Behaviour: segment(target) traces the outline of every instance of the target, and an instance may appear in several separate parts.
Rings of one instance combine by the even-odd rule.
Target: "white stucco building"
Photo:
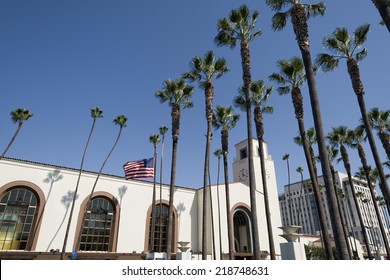
[[[58,259],[62,248],[70,211],[70,207],[79,173],[77,169],[15,159],[4,158],[0,163],[0,259]],[[88,199],[97,175],[95,172],[83,171],[81,177],[66,248],[66,258],[70,258],[73,250],[77,250],[77,259],[142,259],[149,250],[153,183],[141,180],[126,180],[122,177],[102,174],[98,181],[89,207],[87,208]],[[215,251],[212,245],[212,228],[210,223],[208,229],[208,253],[210,259],[227,258],[228,251],[227,228],[227,218],[231,219],[234,225],[235,259],[252,258],[252,247],[249,190],[246,179],[242,175],[247,167],[247,159],[243,152],[246,148],[247,140],[236,145],[237,156],[233,164],[233,182],[229,184],[230,193],[231,217],[226,216],[225,195],[225,184],[211,185],[213,208]],[[196,190],[184,187],[176,187],[174,199],[174,213],[172,253],[174,258],[178,248],[178,241],[187,241],[194,259],[201,252],[202,213],[202,201],[203,189]],[[274,239],[277,257],[280,258],[280,248],[279,243],[284,241],[279,237],[281,222],[274,165],[271,156],[266,152],[267,173]],[[169,195],[169,185],[162,185],[162,200],[159,195],[160,187],[157,183],[155,251],[164,250],[166,239],[166,229]],[[265,253],[269,251],[265,213],[260,170],[259,157],[255,154],[254,159],[256,174],[258,221],[260,229],[260,248]],[[220,212],[218,212],[218,195],[220,203]],[[219,232],[219,218],[222,230]],[[258,142],[253,139],[255,148]]]

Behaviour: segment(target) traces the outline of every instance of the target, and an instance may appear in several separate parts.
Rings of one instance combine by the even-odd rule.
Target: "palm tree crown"
[[[0,159],[1,161],[9,149],[16,138],[24,122],[34,115],[29,111],[29,110],[21,108],[19,108],[10,112],[11,120],[14,123],[18,123],[18,126],[13,136],[3,153],[1,154]]]
[[[261,35],[262,31],[259,29],[255,30],[255,26],[259,13],[257,10],[253,11],[252,13],[246,5],[242,5],[237,9],[233,9],[230,13],[228,18],[219,19],[217,24],[218,28],[218,33],[214,40],[218,46],[229,46],[232,48],[236,47],[237,40],[245,40],[249,42]]]
[[[316,64],[320,66],[323,71],[330,71],[334,69],[338,66],[340,59],[350,59],[355,58],[358,62],[367,56],[367,49],[365,48],[361,49],[362,45],[366,42],[368,33],[370,28],[370,24],[366,24],[358,27],[354,32],[352,38],[346,28],[337,28],[331,36],[325,38],[323,44],[329,51],[333,53],[332,55],[330,54],[322,53],[318,55],[316,60]]]
[[[324,1],[317,4],[308,4],[300,3],[303,1],[297,0],[266,0],[266,3],[272,10],[277,12],[272,19],[272,28],[276,31],[282,30],[286,26],[287,18],[291,16],[292,10],[293,8],[300,7],[304,8],[306,13],[306,17],[308,18],[311,16],[324,15],[326,8]],[[289,5],[293,6],[286,11],[282,12],[283,8]]]

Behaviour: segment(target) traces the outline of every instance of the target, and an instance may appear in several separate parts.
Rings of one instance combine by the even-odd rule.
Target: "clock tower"
[[[245,140],[235,145],[236,151],[236,156],[233,163],[233,182],[240,182],[248,186],[249,186],[249,179],[248,156],[248,142],[249,141]],[[275,195],[276,202],[278,200],[276,179],[275,172],[274,163],[271,156],[268,152],[267,143],[264,142],[264,150],[266,169],[267,186],[268,186],[269,195]],[[254,180],[255,178],[255,184],[258,191],[263,192],[261,170],[260,164],[259,149],[258,143],[257,139],[252,139],[254,155],[253,156],[254,169],[255,173]]]

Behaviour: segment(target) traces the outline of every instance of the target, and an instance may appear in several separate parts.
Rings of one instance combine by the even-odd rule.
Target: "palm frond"
[[[277,88],[277,92],[281,95],[289,94],[291,92],[291,88],[289,86],[285,86],[283,87],[279,87]]]
[[[291,1],[281,0],[266,0],[266,5],[270,7],[273,11],[279,11],[289,3],[291,3]]]
[[[324,2],[320,2],[320,3],[306,6],[307,18],[314,17],[320,15],[324,15],[326,8],[326,6]]]
[[[357,58],[355,59],[359,61],[363,59],[367,56],[368,52],[368,51],[365,47],[364,49],[357,53],[356,53],[355,57]]]
[[[283,85],[287,83],[286,79],[280,74],[278,73],[274,73],[272,74],[268,77],[270,81],[276,82],[277,83]]]
[[[367,35],[370,29],[370,25],[369,24],[365,24],[360,26],[355,30],[354,35],[354,42],[356,46],[360,46],[365,43],[367,39]]]
[[[338,67],[339,59],[335,59],[334,57],[330,55],[325,53],[320,53],[322,54],[318,54],[316,60],[315,59],[315,64],[325,72],[328,72],[333,70]]]
[[[287,12],[277,12],[272,18],[272,28],[274,31],[278,31],[282,30],[286,26],[288,14]]]

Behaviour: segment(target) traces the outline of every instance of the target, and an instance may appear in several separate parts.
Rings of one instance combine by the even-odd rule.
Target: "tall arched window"
[[[112,203],[104,197],[97,197],[92,199],[88,206],[86,215],[82,225],[81,238],[79,249],[81,251],[110,251],[112,242],[115,216],[115,210]]]
[[[25,188],[17,187],[6,192],[0,199],[0,250],[29,250],[28,244],[31,244],[30,240],[34,232],[36,220],[37,208],[39,203],[35,194],[31,191]]]
[[[151,236],[152,232],[151,227],[152,221],[151,208],[149,209],[150,211],[148,215],[149,220],[147,226],[148,232],[146,236],[147,238],[147,245],[145,249],[151,252],[165,252],[166,250],[167,237],[168,225],[168,218],[169,208],[167,204],[164,203],[160,204],[161,203],[157,204],[156,203],[155,218],[154,243],[151,247]],[[176,210],[174,209],[172,225],[172,243],[171,252],[175,252],[176,248],[176,244],[177,228],[176,229],[177,215]]]

